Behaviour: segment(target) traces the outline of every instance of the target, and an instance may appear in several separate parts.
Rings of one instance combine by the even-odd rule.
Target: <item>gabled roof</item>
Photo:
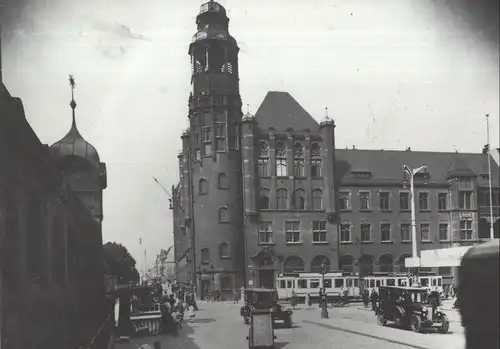
[[[352,175],[352,171],[369,171],[372,176],[368,179],[363,179],[363,181],[377,182],[383,182],[404,181],[403,165],[407,165],[412,168],[416,168],[426,164],[427,172],[430,176],[428,182],[446,182],[449,174],[448,169],[452,163],[456,160],[457,153],[451,152],[402,151],[388,150],[376,150],[338,149],[335,151],[336,163],[336,169],[338,177],[341,182],[357,180]],[[484,175],[488,157],[480,153],[458,153],[460,160],[455,167],[464,170],[467,166],[472,175]],[[492,185],[499,186],[499,167],[493,160],[491,163],[492,177]]]
[[[319,123],[287,92],[269,91],[260,106],[255,116],[259,128],[266,130],[273,128],[277,131],[285,131],[291,128],[296,131],[302,131],[308,129],[314,132],[319,129]]]

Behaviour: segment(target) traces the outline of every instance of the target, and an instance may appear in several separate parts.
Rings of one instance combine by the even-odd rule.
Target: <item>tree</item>
[[[113,242],[108,242],[103,247],[104,260],[107,268],[107,273],[116,276],[119,284],[127,284],[131,282],[139,283],[139,274],[136,268],[136,261],[122,244],[120,244]]]

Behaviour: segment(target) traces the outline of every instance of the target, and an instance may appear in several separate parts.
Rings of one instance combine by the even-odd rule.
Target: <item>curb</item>
[[[345,327],[340,327],[307,320],[303,320],[303,322],[317,325],[322,327],[336,330],[355,334],[376,339],[395,344],[402,345],[413,348],[418,349],[430,349],[429,347],[417,345],[415,344],[410,344],[406,342],[399,341],[386,338],[353,330],[344,328]]]

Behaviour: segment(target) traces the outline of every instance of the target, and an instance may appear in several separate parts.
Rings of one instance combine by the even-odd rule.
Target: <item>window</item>
[[[349,242],[351,241],[350,230],[350,224],[341,224],[340,229],[340,241],[346,243],[344,242]]]
[[[472,240],[473,231],[472,226],[472,220],[470,219],[463,219],[461,220],[460,221],[460,228],[461,240]]]
[[[339,195],[339,209],[342,210],[348,210],[350,209],[349,200],[349,192],[340,192]]]
[[[199,161],[201,158],[201,150],[199,149],[195,149],[194,155],[194,159],[195,161]]]
[[[278,189],[277,192],[277,209],[283,210],[288,209],[288,191],[285,189]]]
[[[286,151],[286,147],[284,142],[278,142],[276,148],[276,175],[279,177],[286,177],[287,175],[287,164]]]
[[[217,138],[216,141],[216,150],[219,151],[224,151],[225,149],[225,139],[221,138]]]
[[[371,241],[371,236],[370,232],[371,228],[370,224],[363,223],[365,224],[361,224],[361,241],[363,242],[367,242]]]
[[[207,180],[203,179],[200,179],[199,182],[199,188],[198,186],[199,195],[203,195],[208,193],[208,184]]]
[[[270,222],[260,222],[259,225],[258,230],[259,228],[258,235],[258,243],[261,244],[273,243],[272,236],[272,223]]]
[[[391,224],[389,223],[382,223],[381,226],[381,241],[384,242],[390,242],[391,240]]]
[[[226,174],[222,173],[221,172],[218,176],[218,188],[222,189],[226,189],[228,187],[228,183]]]
[[[438,267],[438,274],[442,276],[447,276],[452,274],[452,270],[451,267]]]
[[[320,145],[318,143],[314,143],[312,144],[311,153],[311,176],[314,177],[322,177],[322,166],[321,149]]]
[[[203,112],[203,125],[204,127],[211,126],[211,123],[210,112]]]
[[[438,210],[447,210],[448,205],[447,203],[448,199],[447,197],[447,193],[438,193]]]
[[[429,210],[428,201],[428,193],[426,192],[420,192],[419,195],[419,209],[422,210]]]
[[[431,241],[430,236],[430,224],[426,223],[422,223],[421,225],[420,223],[420,229],[421,241]]]
[[[228,211],[227,207],[220,207],[218,210],[219,222],[229,222]]]
[[[472,207],[472,199],[471,201],[472,196],[472,192],[468,191],[460,191],[459,196],[459,205],[460,209],[471,209]]]
[[[219,257],[222,258],[229,258],[230,256],[229,251],[229,247],[228,243],[221,243],[219,246]]]
[[[209,127],[205,127],[204,129],[203,127],[202,138],[203,142],[211,142],[212,136],[211,131],[212,133],[212,129]]]
[[[295,192],[294,198],[295,200],[295,209],[300,210],[301,210],[305,209],[305,191],[302,189],[297,189]]]
[[[268,177],[270,176],[269,171],[269,148],[267,143],[262,141],[260,142],[259,143],[259,156],[257,162],[258,168],[258,172],[260,177]]]
[[[411,241],[410,224],[406,223],[402,223],[400,227],[401,233],[401,241]]]
[[[262,188],[260,191],[259,206],[260,209],[270,209],[270,193],[269,189],[265,188]]]
[[[210,260],[209,252],[208,248],[203,248],[202,250],[201,248],[201,253],[202,263],[208,263]]]
[[[225,137],[225,124],[223,123],[216,123],[215,127],[216,133],[216,137],[226,138]]]
[[[379,193],[380,205],[380,210],[390,210],[390,193],[388,192],[381,192]]]
[[[304,177],[305,175],[304,158],[304,148],[302,144],[303,143],[297,142],[294,145],[294,176],[297,177]]]
[[[325,242],[327,241],[326,236],[326,221],[313,221],[313,242]]]
[[[204,156],[208,156],[212,155],[212,147],[211,143],[205,143],[203,146],[203,152]]]
[[[300,222],[298,221],[290,221],[285,223],[286,229],[286,242],[289,243],[295,243],[300,242]]]
[[[239,128],[238,124],[230,124],[228,127],[228,144],[230,149],[238,149],[239,143]]]
[[[359,193],[360,203],[360,210],[369,210],[370,208],[370,193],[368,192],[361,192]]]
[[[313,209],[316,210],[322,210],[323,208],[323,204],[322,191],[319,189],[317,189],[313,191]]]
[[[400,195],[400,210],[409,210],[409,193],[407,192],[401,192]]]
[[[444,241],[448,240],[448,223],[440,223],[439,226],[439,239],[440,241]]]

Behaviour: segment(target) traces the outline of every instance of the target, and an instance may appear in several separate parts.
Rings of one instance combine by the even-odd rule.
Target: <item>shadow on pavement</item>
[[[114,349],[135,349],[139,348],[142,344],[148,344],[152,345],[159,340],[162,349],[178,348],[187,349],[202,349],[198,345],[194,343],[194,339],[189,336],[195,332],[188,324],[184,324],[183,328],[179,332],[178,336],[169,335],[149,336],[133,338],[128,342],[116,343]]]
[[[185,323],[187,324],[194,323],[192,324],[203,323],[210,323],[216,321],[215,319],[211,318],[195,318],[189,322]]]
[[[284,348],[289,344],[291,343],[289,342],[283,341],[285,342],[275,342],[274,348],[276,349],[280,349]]]

